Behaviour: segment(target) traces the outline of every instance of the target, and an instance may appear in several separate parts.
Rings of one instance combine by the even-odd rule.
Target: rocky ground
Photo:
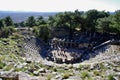
[[[22,43],[20,39],[16,40],[12,38],[8,38],[8,39],[5,38],[3,39],[4,38],[0,39],[0,80],[120,80],[120,46],[114,45],[110,45],[108,49],[106,51],[98,53],[91,53],[87,56],[91,56],[91,58],[80,63],[72,64],[58,64],[45,60],[39,61],[38,59],[36,62],[34,58],[32,62],[32,57],[29,61],[25,56],[26,54],[30,54],[28,53],[24,53],[21,48]],[[35,55],[32,55],[33,59]],[[99,50],[95,52],[97,52],[101,51]]]

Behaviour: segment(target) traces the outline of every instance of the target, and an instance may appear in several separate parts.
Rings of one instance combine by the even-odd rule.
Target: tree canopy
[[[43,15],[36,18],[33,16],[27,17],[29,18],[25,21],[23,21],[19,23],[14,23],[10,16],[6,17],[2,19],[0,19],[0,28],[2,31],[2,28],[10,26],[17,27],[17,26],[26,27],[35,27],[34,30],[35,28],[34,32],[36,32],[38,36],[43,36],[42,34],[48,35],[57,28],[59,29],[61,28],[68,29],[70,30],[68,30],[70,34],[69,36],[72,37],[72,36],[76,30],[76,28],[78,28],[80,32],[85,32],[87,31],[92,33],[97,32],[102,33],[106,33],[110,34],[111,33],[120,34],[120,10],[118,10],[113,13],[103,11],[99,11],[94,9],[92,10],[87,11],[85,12],[76,10],[73,12],[69,12],[71,11],[57,13],[55,16],[49,16],[48,19],[44,19]]]
[[[14,25],[13,21],[10,16],[9,16],[5,18],[4,21],[6,26],[13,26]]]

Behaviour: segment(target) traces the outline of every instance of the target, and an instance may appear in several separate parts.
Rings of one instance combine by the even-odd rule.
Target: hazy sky
[[[108,11],[114,11],[120,9],[120,0],[0,0],[0,10],[4,11],[8,10],[6,11],[30,11],[45,12],[52,12],[67,11],[73,11],[77,9],[80,11],[85,11],[91,9],[103,10]]]

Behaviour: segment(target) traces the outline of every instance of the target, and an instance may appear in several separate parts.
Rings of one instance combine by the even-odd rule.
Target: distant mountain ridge
[[[15,22],[19,22],[24,21],[30,16],[34,16],[35,18],[41,16],[43,16],[45,19],[49,17],[49,16],[53,16],[59,12],[27,12],[13,11],[0,11],[0,20],[2,18],[6,18],[4,17],[10,16],[13,20]]]

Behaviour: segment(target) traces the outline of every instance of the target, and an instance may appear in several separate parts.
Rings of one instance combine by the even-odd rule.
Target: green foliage
[[[5,63],[0,62],[0,69],[2,69],[7,65]]]
[[[101,18],[97,20],[97,24],[96,29],[98,32],[106,33],[110,33],[111,31],[111,23],[112,25],[110,18]]]
[[[36,25],[38,26],[47,24],[46,23],[46,22],[42,16],[39,16],[36,21]]]
[[[113,18],[112,21],[112,27],[114,28],[114,32],[118,34],[120,34],[120,10],[117,10],[113,16],[111,17]]]
[[[12,69],[13,67],[14,69],[14,65],[12,64],[8,65],[7,65],[5,69],[5,71],[8,71]]]
[[[19,43],[15,41],[15,40],[7,38],[0,38],[0,56],[1,54],[0,59],[0,63],[2,63],[3,61],[3,64],[5,60],[5,63],[9,61],[17,62],[19,60],[17,59],[22,60],[20,57],[20,55],[19,54],[23,51],[19,49],[17,45]],[[20,41],[19,40],[19,42],[20,42]]]
[[[90,76],[88,72],[84,71],[85,72],[81,72],[81,76],[83,80],[84,79],[87,77],[89,78]]]
[[[25,27],[26,26],[24,21],[23,21],[18,24],[22,27]]]
[[[51,32],[56,32],[56,28],[57,30],[60,29],[58,30],[62,29],[66,30],[69,34],[69,38],[72,38],[74,31],[75,33],[75,28],[81,28],[82,31],[84,29],[84,25],[85,21],[82,15],[83,13],[78,11],[77,9],[75,12],[65,12],[56,14],[54,17],[50,16],[48,20],[48,24],[50,25],[51,29],[50,28]]]
[[[8,26],[10,27],[5,27],[1,29],[1,32],[0,37],[7,37],[11,35],[12,35],[12,33],[16,31],[12,26]]]
[[[68,31],[66,32],[69,32],[69,37],[73,37],[72,36],[76,30],[76,28],[82,31],[98,32],[106,33],[104,32],[109,33],[113,31],[114,29],[114,31],[118,30],[115,28],[113,29],[113,27],[111,25],[112,23],[110,18],[107,18],[111,15],[110,14],[109,12],[101,11],[94,10],[90,10],[86,12],[81,12],[77,10],[74,11],[76,12],[65,12],[59,13],[54,16],[50,16],[47,22],[48,22],[48,26],[50,26],[50,28],[51,32],[55,32],[56,28],[62,28],[66,29],[66,27]]]
[[[116,13],[108,17],[103,18],[99,18],[97,21],[96,29],[98,32],[107,33],[115,33],[120,34],[120,21],[119,17],[120,15],[120,11],[119,10],[115,12]]]
[[[101,73],[100,72],[95,70],[94,72],[93,70],[94,75],[96,76],[100,76]]]
[[[53,69],[54,72],[57,72],[57,68],[55,66]]]
[[[63,75],[63,79],[66,79],[70,77],[71,75],[72,77],[72,74],[67,72],[66,71]]]
[[[14,23],[14,26],[17,27],[19,26],[19,23]]]
[[[4,27],[5,26],[4,22],[5,21],[1,19],[0,22],[0,29]]]
[[[57,69],[57,72],[62,73],[64,73],[67,72],[63,69]]]
[[[39,27],[35,26],[33,28],[33,32],[36,37],[39,37]]]
[[[14,24],[10,16],[9,16],[5,18],[0,20],[0,37],[7,37],[13,33],[14,31],[15,33]]]
[[[96,29],[95,27],[97,23],[96,24],[97,19],[107,17],[109,16],[109,13],[103,12],[105,11],[100,12],[96,10],[90,10],[85,13],[87,14],[86,21],[86,27],[89,29],[86,29],[93,32],[97,30]]]
[[[45,41],[46,42],[49,38],[50,37],[49,28],[46,26],[40,26],[39,33],[39,37]]]
[[[101,69],[105,69],[106,67],[102,64],[104,63],[101,63],[99,64]]]
[[[83,66],[84,65],[79,65],[79,70],[82,70]]]
[[[26,26],[31,27],[35,26],[36,25],[36,21],[34,17],[35,16],[30,16],[26,21]]]
[[[10,16],[9,16],[5,18],[4,21],[6,26],[13,26],[14,25],[12,20]]]
[[[76,10],[73,12],[66,12],[58,13],[54,16],[49,16],[49,18],[48,19],[44,19],[44,17],[40,16],[38,18],[34,18],[34,16],[30,16],[26,21],[23,21],[18,24],[19,23],[13,23],[13,22],[10,16],[9,16],[5,18],[0,20],[0,33],[3,38],[3,34],[5,34],[5,38],[7,35],[8,37],[10,33],[11,34],[12,31],[10,31],[6,28],[3,27],[8,27],[13,26],[15,25],[16,27],[20,25],[20,26],[25,27],[25,26],[29,27],[33,27],[35,26],[40,28],[38,29],[39,28],[34,28],[34,29],[33,33],[34,32],[36,36],[40,36],[42,39],[46,41],[50,36],[50,34],[48,33],[50,33],[56,29],[57,28],[62,28],[67,29],[70,35],[69,36],[69,37],[73,37],[72,36],[76,30],[76,28],[77,28],[82,31],[100,32],[103,33],[115,33],[120,34],[120,10],[117,10],[114,14],[110,14],[109,12],[102,11],[98,11],[94,9],[92,10],[90,10],[86,12],[84,12]],[[46,25],[47,27],[46,26],[43,30],[43,25]],[[44,39],[43,36],[41,34],[42,33],[44,33]],[[45,35],[47,34],[48,36]],[[49,26],[49,30],[48,28]],[[46,30],[46,34],[45,32]]]
[[[48,76],[47,74],[47,80],[51,80],[52,76],[50,73]]]
[[[33,27],[33,32],[35,36],[40,38],[46,42],[46,40],[47,42],[50,37],[50,31],[47,25],[42,25],[38,27],[36,26]]]
[[[113,75],[108,75],[108,80],[115,80]]]
[[[5,60],[5,56],[1,55],[3,56],[0,56],[0,63],[3,63],[1,62]],[[0,45],[1,47],[1,43]],[[1,54],[1,53],[0,52],[0,54]]]
[[[16,39],[14,40],[20,39],[24,38],[22,37],[24,36],[17,33],[13,33],[12,36],[8,36],[12,39]]]

